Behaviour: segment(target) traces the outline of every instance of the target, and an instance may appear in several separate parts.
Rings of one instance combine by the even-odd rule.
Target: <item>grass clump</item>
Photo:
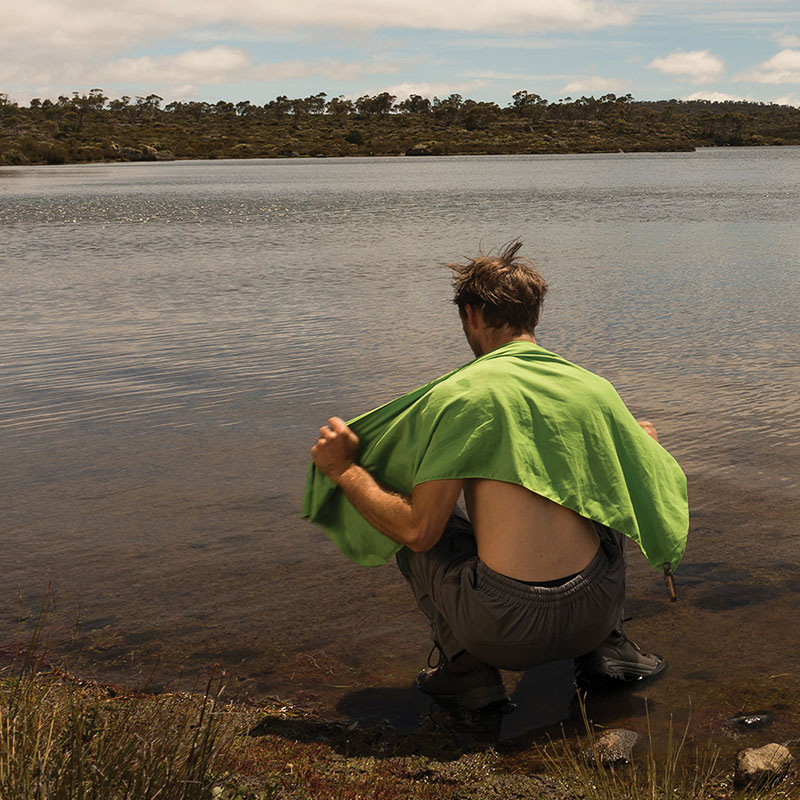
[[[29,657],[9,668],[0,680],[0,797],[10,800],[65,800],[135,798],[139,800],[185,800],[212,797],[215,768],[232,743],[237,716],[220,707],[218,682],[210,681],[204,694],[171,694],[144,696],[78,681]]]

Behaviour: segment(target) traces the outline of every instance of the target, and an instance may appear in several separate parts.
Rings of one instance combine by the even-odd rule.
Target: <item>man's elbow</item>
[[[443,530],[433,530],[424,526],[417,526],[407,531],[405,545],[414,552],[419,553],[427,552],[434,547],[441,537]]]

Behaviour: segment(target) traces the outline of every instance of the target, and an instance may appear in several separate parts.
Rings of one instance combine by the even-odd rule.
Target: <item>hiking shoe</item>
[[[416,684],[419,689],[439,702],[453,704],[471,711],[477,711],[495,703],[503,702],[510,703],[510,699],[505,689],[498,669],[476,659],[464,650],[450,661],[442,657],[438,666],[425,668],[417,675]]]
[[[599,683],[629,683],[652,677],[662,672],[667,666],[665,659],[658,655],[644,652],[633,642],[626,638],[611,636],[596,649],[585,655],[575,659],[576,679],[579,685],[595,685]]]

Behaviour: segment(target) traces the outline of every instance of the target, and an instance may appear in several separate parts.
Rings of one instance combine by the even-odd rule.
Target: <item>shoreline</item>
[[[262,106],[250,104],[171,103],[161,109],[161,98],[153,95],[132,106],[125,101],[111,101],[98,89],[87,96],[62,97],[58,103],[38,100],[28,108],[10,104],[0,107],[0,165],[13,165],[155,161],[181,159],[329,157],[524,154],[571,154],[601,152],[690,152],[700,146],[779,146],[800,144],[800,109],[739,101],[712,103],[697,101],[637,101],[629,96],[582,97],[572,102],[550,103],[525,92],[507,107],[471,101],[456,95],[443,101],[412,108],[386,94],[358,107],[332,101],[328,104],[295,102],[293,107],[277,100]]]
[[[80,737],[80,752],[74,750],[66,767],[47,750],[40,755],[40,770],[34,778],[18,767],[6,771],[4,780],[11,791],[27,777],[29,788],[58,770],[63,781],[86,758],[85,773],[101,772],[105,796],[113,796],[114,781],[130,783],[129,772],[150,783],[163,782],[166,797],[206,797],[224,800],[292,800],[311,795],[317,800],[372,797],[449,799],[502,797],[553,800],[581,797],[611,800],[636,791],[673,793],[691,800],[738,797],[738,758],[721,752],[687,721],[670,729],[666,746],[659,748],[648,729],[626,733],[593,723],[588,708],[577,702],[576,720],[529,735],[501,741],[499,735],[502,718],[500,711],[462,712],[431,707],[413,732],[396,731],[389,721],[363,726],[358,719],[331,720],[313,709],[274,696],[251,702],[224,700],[224,677],[211,673],[204,691],[151,694],[137,692],[112,684],[96,684],[27,656],[20,670],[0,669],[0,711],[11,701],[13,725],[2,732],[18,746],[18,756],[34,757],[40,746],[25,737],[26,726],[46,720],[63,741]],[[758,798],[799,798],[800,786],[796,769],[791,766],[773,785],[762,788]],[[106,740],[113,734],[120,738],[128,763],[105,764],[103,759],[115,756]],[[746,729],[738,734],[737,752],[759,745],[763,738]],[[186,778],[191,769],[191,782],[198,791],[186,794]],[[608,744],[628,738],[626,746]],[[165,775],[162,761],[172,765]]]
[[[75,160],[53,163],[44,161],[16,164],[0,162],[0,170],[38,166],[65,166],[96,165],[203,163],[216,161],[223,162],[256,161],[311,161],[315,159],[357,160],[392,159],[426,160],[430,158],[498,157],[515,156],[601,156],[616,155],[620,156],[637,155],[685,154],[706,151],[741,149],[790,149],[800,146],[800,142],[790,144],[699,145],[683,148],[663,148],[624,150],[615,148],[586,150],[510,151],[506,152],[488,151],[454,151],[445,153],[417,155],[400,152],[390,153],[308,154],[291,153],[264,156],[234,155],[198,157],[186,156],[167,158],[146,158]]]
[[[426,626],[398,573],[391,567],[368,570],[349,563],[313,527],[303,525],[302,546],[308,550],[294,587],[276,583],[286,571],[281,554],[262,554],[251,564],[253,580],[237,570],[228,546],[184,552],[185,571],[205,576],[202,588],[194,581],[182,585],[160,568],[184,550],[163,550],[142,575],[130,574],[130,600],[109,588],[89,603],[64,594],[121,569],[146,569],[133,550],[83,557],[69,570],[62,568],[56,585],[58,605],[48,617],[46,631],[55,660],[68,653],[67,668],[95,681],[166,691],[195,685],[218,664],[226,671],[231,696],[252,700],[278,695],[329,718],[376,724],[387,718],[398,732],[413,732],[428,709],[428,700],[412,686],[429,648]],[[739,484],[689,473],[693,523],[687,556],[676,574],[679,602],[670,604],[661,577],[639,557],[631,558],[628,575],[628,633],[635,642],[666,657],[670,667],[662,678],[615,697],[599,697],[589,705],[597,721],[604,726],[641,727],[647,714],[656,737],[668,729],[672,712],[682,713],[691,697],[694,722],[709,735],[727,742],[721,723],[738,712],[771,711],[776,721],[767,733],[792,739],[800,722],[800,677],[784,644],[784,631],[797,617],[797,581],[792,568],[795,545],[789,527],[797,512],[788,495],[743,489]],[[230,508],[228,492],[205,485],[177,486],[162,495],[147,486],[112,495],[115,528],[124,519],[138,519],[137,526],[152,527],[144,508],[155,507],[152,523],[180,529],[188,524],[181,511],[202,502],[207,525],[213,526],[217,514],[255,546],[265,525],[290,526],[280,506],[264,521],[262,507],[244,504],[244,499],[264,489],[256,484],[240,486],[242,509]],[[569,718],[574,692],[569,663],[559,663],[505,676],[518,710],[504,720],[503,738],[531,737]],[[17,574],[29,576],[22,589],[25,602],[17,639],[31,635],[37,615],[31,603],[34,566],[21,564]],[[65,541],[71,541],[87,517],[80,507],[74,509],[74,526],[62,511]],[[236,587],[230,586],[228,574],[207,571],[222,556],[236,569]],[[319,615],[316,599],[321,593],[330,608],[351,607],[349,615]],[[367,603],[374,623],[367,629],[357,624],[359,608]],[[762,535],[771,538],[772,558],[768,563],[760,556]],[[248,544],[238,558],[254,559]],[[134,529],[116,531],[124,543]],[[265,596],[262,586],[284,587]],[[6,640],[14,641],[13,629],[6,627]],[[164,517],[165,507],[173,509],[174,517]],[[253,616],[268,623],[253,626]],[[142,604],[145,585],[149,603]]]

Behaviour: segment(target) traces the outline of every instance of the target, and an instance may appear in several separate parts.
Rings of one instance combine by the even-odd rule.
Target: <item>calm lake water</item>
[[[800,224],[800,148],[748,148],[673,154],[221,161],[0,169],[0,272],[2,276],[0,433],[3,581],[0,596],[0,644],[28,626],[49,584],[54,604],[48,619],[51,653],[67,651],[76,667],[121,682],[136,682],[156,668],[156,682],[175,685],[222,662],[236,691],[256,699],[273,693],[314,703],[348,716],[410,720],[427,706],[409,685],[427,651],[426,627],[394,567],[368,571],[350,564],[298,513],[309,452],[317,428],[331,413],[352,417],[469,360],[443,264],[519,237],[551,286],[539,335],[539,343],[611,379],[635,414],[651,419],[689,475],[694,527],[679,576],[680,603],[668,604],[660,577],[633,553],[630,568],[630,630],[645,646],[666,655],[672,667],[664,680],[608,702],[598,699],[594,714],[608,722],[641,721],[644,696],[655,716],[693,705],[700,725],[712,731],[743,706],[775,707],[777,727],[798,728],[800,452]],[[512,734],[564,718],[570,678],[552,670],[523,676],[516,695],[523,708],[507,719]]]

